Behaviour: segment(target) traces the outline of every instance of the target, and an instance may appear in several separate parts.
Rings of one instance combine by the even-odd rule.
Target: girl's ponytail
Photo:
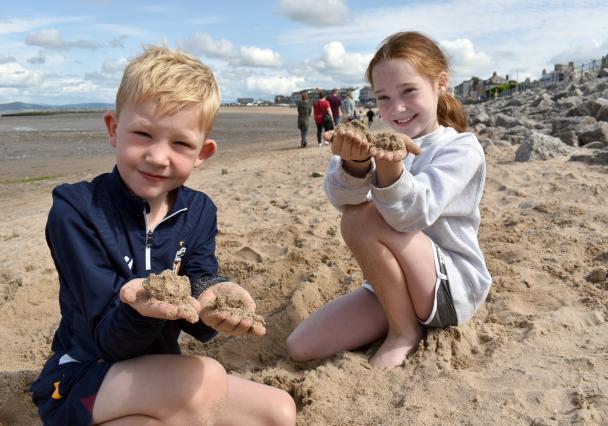
[[[449,93],[444,92],[439,95],[437,111],[438,120],[441,125],[451,127],[460,132],[466,131],[468,124],[468,120],[467,115],[461,103]]]

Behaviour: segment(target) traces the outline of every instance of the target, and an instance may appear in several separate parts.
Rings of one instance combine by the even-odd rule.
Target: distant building
[[[376,106],[376,99],[373,93],[373,89],[369,86],[366,86],[361,89],[360,88],[359,96],[359,100],[362,105],[367,106]]]
[[[237,98],[237,103],[241,105],[246,105],[251,104],[255,101],[254,100],[253,98]]]
[[[289,104],[293,103],[292,101],[292,97],[283,95],[277,95],[276,97],[275,95],[274,102],[276,104]]]

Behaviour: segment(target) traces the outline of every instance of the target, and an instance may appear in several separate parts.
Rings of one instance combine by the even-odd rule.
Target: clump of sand
[[[152,274],[143,281],[143,286],[151,299],[169,303],[176,306],[185,305],[189,303],[190,299],[190,283],[188,277],[178,275],[170,270],[166,270],[159,274]]]
[[[370,134],[368,128],[362,121],[356,120],[352,120],[347,123],[339,124],[336,128],[332,137],[332,142],[337,131],[351,131],[365,140],[367,140],[371,147],[375,147],[377,150],[395,152],[393,151],[405,150],[405,145],[402,139],[395,133],[386,131],[375,134]]]
[[[245,319],[250,319],[255,323],[265,326],[265,321],[263,317],[255,313],[251,306],[247,305],[243,299],[237,296],[230,294],[219,294],[209,307],[205,308],[210,311],[221,312],[226,312],[231,315]]]

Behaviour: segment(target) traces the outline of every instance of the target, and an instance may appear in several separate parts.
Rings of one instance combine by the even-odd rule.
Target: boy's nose
[[[169,162],[168,148],[165,143],[156,142],[151,144],[146,152],[146,156],[145,157],[146,161],[158,166],[166,166]]]

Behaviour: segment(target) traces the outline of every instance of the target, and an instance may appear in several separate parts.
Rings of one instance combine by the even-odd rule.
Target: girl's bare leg
[[[373,284],[376,295],[382,306],[388,322],[388,332],[385,340],[374,356],[369,360],[373,365],[383,368],[392,368],[400,364],[405,359],[406,355],[414,350],[423,335],[423,330],[417,318],[427,319],[432,310],[436,277],[433,249],[431,240],[421,232],[409,233],[401,233],[396,231],[385,222],[373,204],[368,203],[363,205],[348,207],[344,212],[341,226],[343,238],[353,253],[367,280]],[[363,225],[366,232],[360,232]]]
[[[323,359],[344,350],[351,350],[373,341],[386,334],[387,328],[387,322],[382,306],[374,293],[360,287],[349,293],[333,300],[316,311],[299,324],[287,339],[287,348],[290,356],[294,361],[303,362],[315,359]]]

